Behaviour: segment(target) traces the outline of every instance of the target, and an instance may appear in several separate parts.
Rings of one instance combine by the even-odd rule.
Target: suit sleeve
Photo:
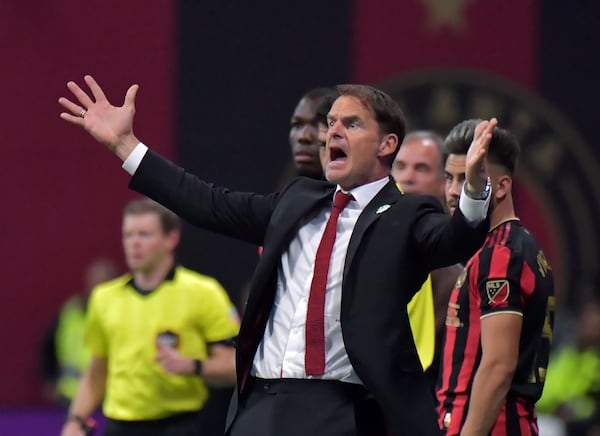
[[[468,222],[458,207],[452,217],[444,213],[439,202],[432,197],[420,197],[421,201],[417,205],[417,210],[413,228],[413,232],[416,249],[428,265],[430,270],[458,263],[464,263],[483,245],[489,226],[489,217],[476,225]]]
[[[265,196],[252,193],[233,192],[206,182],[187,172],[182,168],[163,158],[149,149],[130,181],[130,188],[153,199],[168,208],[193,225],[228,236],[259,245],[263,243],[264,235],[272,212],[278,202],[278,194],[273,194]]]

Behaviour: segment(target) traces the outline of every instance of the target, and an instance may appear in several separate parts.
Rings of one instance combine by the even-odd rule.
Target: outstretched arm
[[[66,111],[61,113],[60,117],[67,122],[81,127],[85,130],[95,139],[106,146],[118,156],[123,161],[127,158],[140,141],[135,136],[133,130],[133,121],[135,113],[135,100],[139,85],[133,85],[128,89],[122,106],[114,106],[109,102],[100,86],[90,75],[85,75],[84,80],[91,92],[92,98],[73,81],[68,81],[67,86],[77,101],[76,103],[64,97],[60,97],[58,101]]]

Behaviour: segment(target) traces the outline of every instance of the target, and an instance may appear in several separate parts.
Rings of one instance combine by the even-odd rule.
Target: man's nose
[[[399,182],[401,186],[411,186],[414,182],[414,172],[412,169],[406,168],[400,172],[398,179],[398,183]]]
[[[458,180],[453,180],[450,187],[449,192],[452,196],[459,197],[461,193],[463,183]]]
[[[334,123],[329,125],[328,131],[328,135],[332,137],[340,137],[341,135],[342,123],[339,121],[334,122]]]
[[[306,142],[313,142],[317,139],[318,133],[315,127],[309,124],[305,124],[300,130],[299,136],[299,140]]]

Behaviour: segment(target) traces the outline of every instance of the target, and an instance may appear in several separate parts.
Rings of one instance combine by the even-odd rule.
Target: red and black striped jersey
[[[458,435],[465,421],[469,404],[469,393],[481,358],[480,327],[482,318],[498,312],[511,312],[523,315],[520,339],[518,364],[507,397],[491,433],[493,435],[536,435],[538,430],[533,405],[541,396],[549,356],[554,314],[554,288],[552,271],[541,249],[531,234],[516,219],[502,223],[490,231],[483,246],[467,263],[452,292],[448,307],[441,369],[437,388],[438,410],[440,427],[446,429],[448,435]]]

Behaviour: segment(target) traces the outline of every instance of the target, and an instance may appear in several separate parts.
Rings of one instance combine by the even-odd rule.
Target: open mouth
[[[347,158],[347,154],[341,149],[336,147],[330,147],[330,161],[333,162],[343,160]]]

